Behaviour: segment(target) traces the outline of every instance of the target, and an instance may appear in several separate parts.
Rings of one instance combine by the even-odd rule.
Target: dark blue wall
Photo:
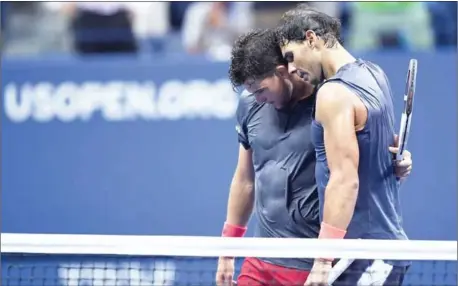
[[[237,99],[227,80],[227,64],[188,60],[184,63],[162,61],[158,62],[92,59],[85,62],[75,60],[37,61],[3,60],[2,65],[2,232],[45,233],[130,234],[219,235],[224,218],[229,184],[236,161],[237,141],[233,116]],[[456,53],[417,54],[411,55],[390,53],[365,56],[380,64],[389,76],[396,96],[396,110],[400,114],[406,71],[410,57],[418,58],[419,64],[415,112],[409,148],[414,156],[414,172],[402,189],[406,231],[412,239],[457,239],[456,214]]]

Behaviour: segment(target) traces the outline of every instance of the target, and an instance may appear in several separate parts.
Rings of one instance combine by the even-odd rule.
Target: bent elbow
[[[357,181],[353,181],[348,183],[348,187],[349,191],[354,193],[357,194],[359,190],[359,180],[355,180]]]
[[[358,192],[359,188],[359,178],[357,173],[355,174],[347,174],[344,179],[343,178],[342,184],[348,191],[357,192]]]
[[[349,180],[347,183],[349,189],[352,190],[358,191],[359,187],[359,180],[357,176],[356,177],[356,178]]]
[[[348,192],[357,193],[359,189],[359,178],[357,173],[353,174],[348,172],[337,172],[333,174],[331,172],[331,179],[334,178],[336,184],[334,185],[339,186],[339,189],[343,189],[347,191]]]
[[[246,180],[234,179],[231,184],[231,190],[235,190],[237,192],[241,193],[250,194],[254,193],[254,183],[250,180]]]

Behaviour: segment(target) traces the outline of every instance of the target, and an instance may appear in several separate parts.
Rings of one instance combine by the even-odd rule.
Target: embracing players
[[[237,130],[240,144],[238,161],[230,191],[226,221],[222,235],[239,237],[244,235],[247,223],[254,207],[257,220],[255,237],[316,238],[320,236],[346,237],[405,238],[399,223],[396,176],[405,178],[411,171],[410,153],[402,162],[393,162],[388,148],[394,144],[393,118],[389,87],[383,72],[373,64],[352,58],[339,44],[340,26],[339,21],[321,13],[300,6],[286,14],[285,23],[281,30],[281,42],[274,31],[253,31],[239,38],[233,46],[230,73],[230,79],[234,86],[243,86],[248,93],[241,96],[237,113]],[[306,282],[311,285],[321,285],[327,279],[326,275],[309,275],[310,271],[328,271],[331,263],[327,258],[314,261],[307,259],[270,259],[246,258],[237,281],[239,285],[302,285]],[[217,285],[230,285],[234,271],[234,258],[222,257],[218,261]],[[380,203],[383,209],[375,209],[375,214],[364,221],[363,214],[354,213],[355,219],[347,229],[345,217],[353,214],[356,198],[359,194],[363,209],[374,206],[369,202]],[[342,122],[342,126],[331,125],[327,120],[336,121],[328,111],[336,112],[336,118],[343,120],[353,113],[355,120]],[[325,100],[338,100],[341,96],[345,98],[346,106],[355,106],[341,111],[340,105],[329,105]],[[360,279],[354,276],[348,277],[344,274],[336,284]],[[322,92],[340,93],[343,88],[349,89],[334,99]],[[339,173],[342,167],[351,166],[353,174]],[[355,263],[355,267],[369,266],[371,261]],[[335,221],[336,212],[342,212],[342,221]],[[324,204],[324,223],[320,230],[321,216]],[[350,146],[341,146],[338,140],[345,140]],[[366,173],[357,173],[358,168],[366,168]],[[324,179],[329,172],[332,178],[329,182]],[[328,190],[331,186],[331,197],[328,201]],[[315,156],[314,143],[316,145],[318,160]],[[331,153],[324,156],[324,148]],[[359,145],[359,156],[354,157]],[[406,269],[401,265],[395,271]],[[347,129],[332,132],[341,127]],[[317,117],[314,121],[315,107]],[[368,176],[361,179],[358,175]]]
[[[340,27],[338,20],[300,5],[299,7],[286,13],[282,19],[284,23],[280,29],[281,48],[291,74],[299,74],[307,81],[321,83],[316,96],[316,107],[314,120],[312,124],[312,138],[317,158],[315,175],[319,192],[321,228],[319,237],[328,238],[407,239],[402,224],[401,208],[399,198],[399,182],[392,170],[393,156],[388,151],[389,146],[394,145],[395,122],[392,97],[389,81],[381,68],[373,63],[355,58],[339,43]],[[369,261],[357,260],[350,267],[348,273],[363,272],[370,268],[372,273],[371,282],[380,285],[401,285],[408,263],[404,261]],[[326,285],[332,259],[316,259],[307,285]],[[339,280],[348,285],[358,285],[364,277],[344,274]]]

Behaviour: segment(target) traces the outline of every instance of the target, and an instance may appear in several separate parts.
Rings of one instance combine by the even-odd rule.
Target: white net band
[[[214,285],[217,267],[217,259],[222,256],[237,257],[235,279],[243,277],[243,257],[287,259],[305,258],[313,262],[313,258],[332,257],[340,259],[330,274],[328,282],[334,281],[346,275],[358,276],[358,281],[377,276],[373,273],[356,267],[354,263],[370,261],[374,262],[368,269],[379,265],[388,272],[392,271],[391,265],[384,264],[383,260],[396,261],[413,261],[407,273],[404,285],[448,285],[457,285],[457,241],[405,241],[383,240],[331,240],[276,238],[232,238],[176,236],[136,236],[90,235],[34,234],[19,234],[3,233],[1,242],[2,258],[2,286],[93,286]],[[304,280],[297,284],[277,284],[270,281],[258,285],[303,285]],[[337,280],[333,285],[386,285],[365,283],[336,284]],[[243,286],[251,284],[238,283]],[[281,271],[291,271],[285,268]]]
[[[350,239],[338,240],[284,238],[233,238],[190,236],[142,236],[88,235],[42,234],[21,234],[3,233],[1,241],[2,253],[22,253],[75,254],[124,255],[149,256],[182,256],[205,257],[229,256],[236,257],[315,258],[327,257],[368,259],[413,260],[439,260],[450,261],[457,260],[457,241],[383,240],[354,240]]]

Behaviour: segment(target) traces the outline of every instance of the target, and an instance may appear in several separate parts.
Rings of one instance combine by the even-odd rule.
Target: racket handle
[[[328,281],[328,285],[332,285],[337,279],[354,261],[354,259],[340,259],[334,266],[329,274]]]
[[[402,154],[407,143],[408,129],[407,123],[408,125],[407,118],[408,120],[406,113],[402,113],[401,117],[401,121],[398,140],[398,151],[396,154],[396,158],[394,158],[398,161],[402,161],[403,159],[403,154]]]

